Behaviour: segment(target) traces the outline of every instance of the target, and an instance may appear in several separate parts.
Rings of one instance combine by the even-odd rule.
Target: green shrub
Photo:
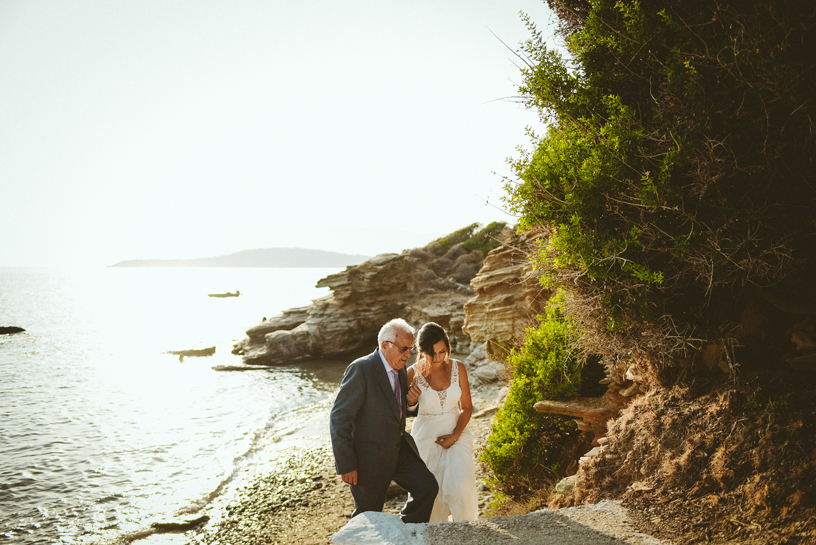
[[[585,323],[600,323],[600,331],[617,329],[628,335],[626,352],[641,348],[666,364],[687,354],[688,348],[719,339],[739,321],[742,301],[757,290],[810,291],[816,268],[816,195],[813,178],[816,102],[811,99],[816,81],[812,51],[816,11],[807,1],[749,2],[574,0],[547,0],[561,19],[569,59],[550,48],[529,18],[525,19],[533,37],[522,46],[523,66],[520,94],[549,126],[543,135],[531,134],[532,146],[511,162],[518,179],[507,184],[509,208],[520,216],[522,229],[544,225],[552,231],[545,259],[552,262],[556,283],[568,285],[586,301],[600,301],[603,307]],[[638,328],[661,329],[663,338],[681,340],[668,347]],[[620,342],[601,342],[597,345],[620,346]]]
[[[466,253],[479,249],[485,257],[489,251],[499,246],[499,236],[507,224],[503,222],[493,222],[479,230],[480,223],[474,223],[468,226],[436,240],[426,246],[427,250],[438,256],[444,255],[449,250],[456,245],[461,244]]]
[[[500,245],[499,237],[501,233],[506,227],[506,222],[492,222],[471,236],[470,238],[463,242],[464,249],[468,252],[479,249],[484,257],[493,249]]]
[[[581,363],[578,355],[573,349],[576,332],[574,323],[563,315],[564,297],[559,295],[549,300],[545,317],[539,317],[541,322],[538,328],[528,328],[525,346],[512,352],[509,359],[513,372],[513,376],[508,397],[496,417],[486,449],[481,458],[488,466],[496,479],[496,486],[503,492],[516,497],[523,496],[563,474],[563,453],[566,447],[579,441],[582,436],[572,420],[534,411],[533,405],[540,400],[559,400],[575,395],[581,380]]]

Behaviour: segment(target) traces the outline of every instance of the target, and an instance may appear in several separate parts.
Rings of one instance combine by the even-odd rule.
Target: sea
[[[27,332],[0,336],[0,543],[29,544],[70,544],[111,543],[153,522],[190,518],[226,493],[243,474],[259,473],[294,450],[326,442],[328,413],[347,361],[318,361],[246,371],[217,371],[213,367],[242,365],[241,357],[231,354],[233,344],[245,336],[245,329],[288,308],[307,305],[330,291],[315,287],[316,281],[340,269],[232,268],[116,268],[82,269],[36,268],[0,268],[0,326],[20,326]],[[212,356],[180,358],[166,352],[216,347]],[[207,294],[241,291],[240,297],[214,298]]]

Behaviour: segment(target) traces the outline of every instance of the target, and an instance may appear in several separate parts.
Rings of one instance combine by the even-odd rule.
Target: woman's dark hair
[[[444,328],[433,322],[428,322],[421,327],[417,336],[416,346],[419,353],[418,356],[424,353],[433,358],[434,352],[434,345],[440,341],[444,340],[449,355],[451,350],[449,338]],[[426,357],[423,363],[418,357],[418,369],[421,374],[427,378],[430,373],[430,361]]]

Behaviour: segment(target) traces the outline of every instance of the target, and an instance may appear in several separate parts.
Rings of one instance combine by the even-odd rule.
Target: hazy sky
[[[254,248],[301,247],[371,255],[417,246],[476,221],[514,220],[501,211],[502,175],[510,174],[506,161],[526,140],[524,126],[539,126],[536,114],[505,98],[515,96],[520,77],[517,61],[501,41],[515,49],[528,35],[518,11],[527,12],[545,33],[553,20],[543,0],[70,0],[0,0],[0,266],[108,265],[124,259],[208,257]]]

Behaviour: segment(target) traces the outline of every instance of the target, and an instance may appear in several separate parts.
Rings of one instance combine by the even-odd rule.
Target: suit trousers
[[[358,472],[358,484],[349,486],[355,502],[355,508],[352,518],[363,512],[372,511],[382,512],[388,489],[392,480],[409,493],[410,497],[401,513],[403,522],[410,523],[428,522],[430,517],[438,490],[438,485],[434,476],[403,437],[401,441],[397,462],[390,476],[376,475],[377,471],[372,466],[364,466]],[[385,468],[380,465],[381,469],[387,470],[392,468]]]

